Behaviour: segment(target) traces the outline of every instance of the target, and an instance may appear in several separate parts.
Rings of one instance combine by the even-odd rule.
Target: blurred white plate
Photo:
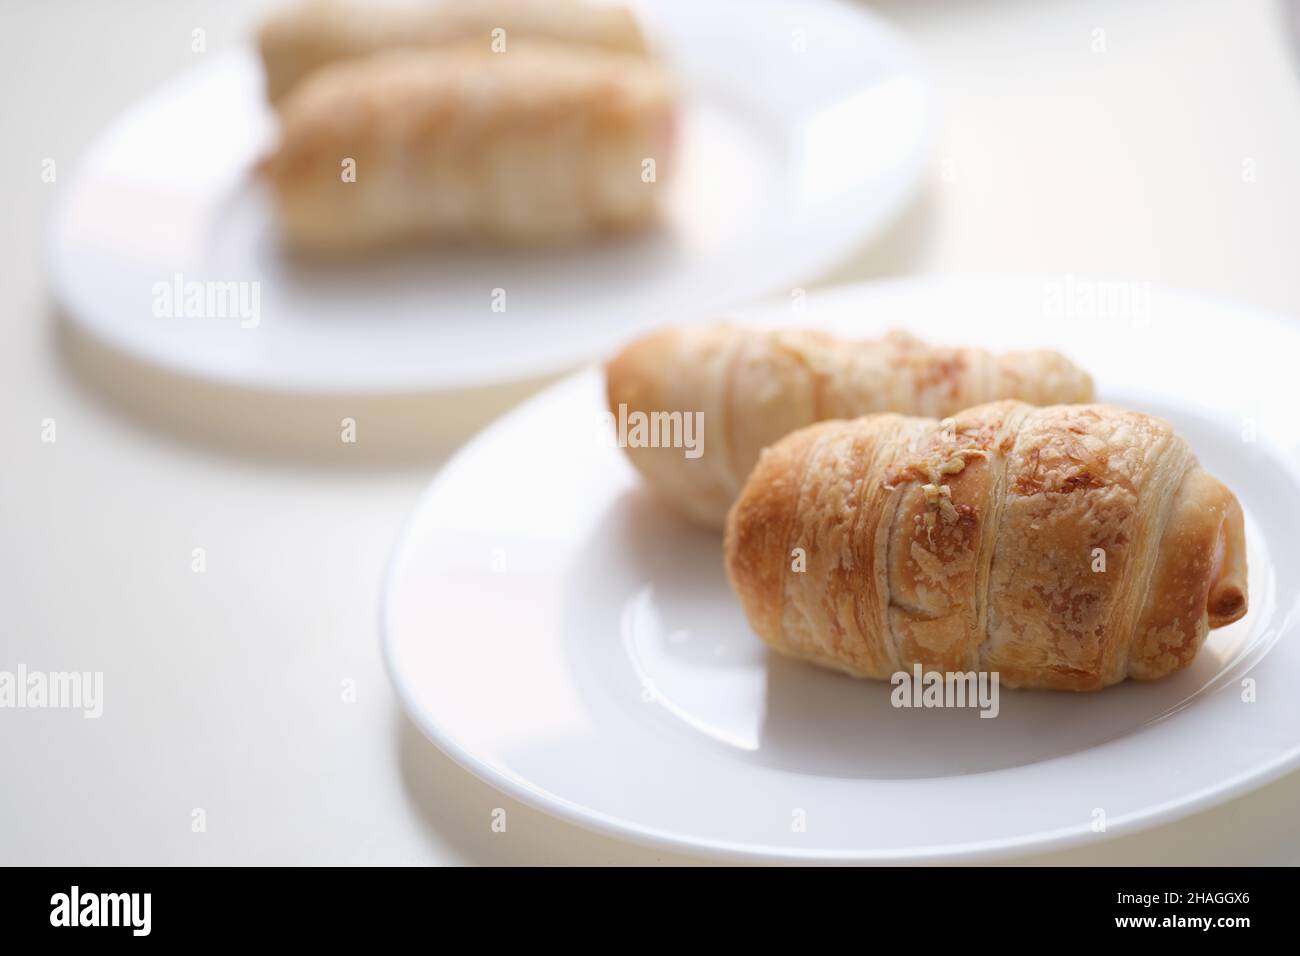
[[[1266,314],[1147,287],[1062,281],[911,282],[843,288],[810,297],[804,314],[780,307],[750,313],[756,319],[864,334],[897,325],[938,340],[1006,347],[1062,347],[1096,374],[1103,399],[1166,416],[1191,443],[1206,467],[1237,491],[1248,519],[1250,610],[1246,619],[1213,633],[1191,668],[1161,682],[1126,684],[1092,695],[1003,690],[997,719],[981,719],[974,710],[895,710],[887,683],[862,682],[768,653],[749,630],[723,575],[718,536],[688,526],[653,501],[608,435],[599,372],[587,370],[551,388],[482,433],[441,472],[418,507],[390,567],[383,607],[383,639],[389,671],[407,713],[438,746],[472,772],[524,802],[586,827],[667,848],[744,858],[865,861],[910,861],[989,857],[1105,839],[1189,813],[1279,776],[1300,758],[1300,511],[1300,385],[1290,365],[1300,350],[1300,333]],[[1245,678],[1255,680],[1255,702],[1242,701]]]
[[[574,251],[520,252],[411,250],[394,256],[321,266],[294,262],[280,247],[268,198],[251,169],[274,138],[274,123],[263,101],[260,65],[248,49],[216,54],[124,114],[91,148],[56,206],[48,252],[54,290],[73,320],[121,351],[186,374],[266,389],[375,392],[476,386],[546,374],[579,364],[663,316],[692,317],[795,285],[829,268],[881,230],[916,189],[930,146],[928,89],[909,46],[867,10],[827,0],[654,0],[642,18],[685,93],[679,174],[670,185],[669,220],[658,233]],[[167,318],[154,315],[155,286],[175,283],[242,282],[248,308],[227,318]],[[505,291],[505,312],[492,310],[497,289]]]

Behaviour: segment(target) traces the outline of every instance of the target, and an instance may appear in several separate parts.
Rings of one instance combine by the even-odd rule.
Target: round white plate
[[[268,198],[252,169],[274,139],[274,123],[263,101],[260,65],[248,49],[209,55],[201,64],[125,113],[92,147],[54,212],[49,252],[53,288],[73,320],[120,350],[185,374],[266,389],[377,392],[478,386],[550,373],[582,363],[663,316],[683,320],[790,287],[832,266],[881,230],[917,188],[930,145],[928,89],[909,46],[874,14],[833,0],[656,0],[642,4],[642,19],[684,92],[679,171],[668,187],[668,221],[654,234],[565,251],[517,252],[421,249],[324,265],[296,261],[281,248]],[[175,286],[179,283],[241,283],[242,307],[212,308],[226,317],[168,317],[161,284]]]
[[[966,860],[1100,840],[1184,815],[1279,776],[1300,760],[1300,510],[1300,384],[1290,364],[1300,352],[1300,334],[1281,320],[1242,308],[1144,286],[1062,280],[907,282],[846,287],[810,297],[800,314],[783,305],[750,313],[756,321],[808,324],[854,335],[900,326],[936,340],[1003,347],[1061,347],[1095,373],[1103,400],[1163,415],[1192,443],[1204,465],[1237,491],[1248,518],[1250,610],[1245,620],[1214,632],[1190,669],[1156,683],[1122,685],[1091,695],[1003,690],[995,720],[971,710],[894,710],[888,683],[862,682],[768,653],[750,631],[724,579],[718,536],[688,526],[653,501],[608,435],[599,371],[584,371],[537,396],[478,436],[440,473],[420,504],[393,559],[383,600],[383,640],[389,670],[407,713],[437,745],[472,772],[524,802],[586,827],[667,848],[741,858],[861,861]]]

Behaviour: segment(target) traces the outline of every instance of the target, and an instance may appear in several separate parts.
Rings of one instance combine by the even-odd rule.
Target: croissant
[[[673,140],[673,95],[666,76],[648,60],[539,43],[519,43],[503,55],[465,46],[437,52],[399,50],[323,67],[300,85],[282,106],[280,145],[261,167],[272,189],[283,234],[293,246],[317,253],[385,245],[411,239],[482,240],[515,244],[553,244],[645,225],[655,220],[659,188],[642,177],[646,157],[656,161],[656,179],[666,176]]]
[[[619,426],[620,442],[639,471],[668,502],[697,522],[719,528],[762,449],[792,431],[817,421],[889,411],[942,418],[968,406],[1001,398],[1018,398],[1038,405],[1092,400],[1092,379],[1056,351],[1014,352],[996,355],[980,349],[932,347],[900,331],[875,340],[843,340],[817,331],[766,331],[724,324],[707,327],[667,328],[634,342],[607,365],[607,403]],[[665,423],[667,414],[699,415],[705,440],[702,454],[691,456],[650,429],[649,439],[622,426],[640,416]]]
[[[994,672],[1006,686],[1092,691],[1121,681],[1157,679],[1189,665],[1210,630],[1231,623],[1247,612],[1247,574],[1242,511],[1233,493],[1199,466],[1188,446],[1163,420],[1100,404],[1036,408],[1017,401],[1001,401],[966,410],[947,422],[889,414],[816,424],[791,434],[764,453],[729,516],[725,536],[726,571],[754,631],[776,650],[861,677],[886,678],[899,671]]]
[[[401,47],[435,47],[473,39],[485,49],[496,39],[492,31],[502,29],[507,51],[515,39],[549,39],[645,56],[647,47],[632,12],[620,6],[596,6],[574,0],[446,0],[430,7],[351,0],[307,0],[281,11],[266,21],[259,32],[258,43],[266,74],[267,99],[277,106],[306,75],[328,64]]]

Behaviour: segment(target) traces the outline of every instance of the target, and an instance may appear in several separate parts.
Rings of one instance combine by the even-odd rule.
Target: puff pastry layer
[[[607,365],[607,399],[612,414],[702,412],[705,452],[693,460],[674,447],[626,447],[632,462],[671,505],[700,523],[719,528],[762,449],[796,429],[823,419],[847,418],[884,411],[942,417],[969,406],[1001,398],[1015,398],[1036,404],[1091,401],[1094,392],[1090,377],[1063,356],[1050,350],[995,354],[979,349],[932,346],[900,331],[873,340],[845,340],[817,331],[769,331],[724,324],[663,329],[631,344]]]
[[[536,245],[572,242],[591,235],[638,228],[656,220],[660,185],[670,170],[674,123],[673,90],[665,75],[647,59],[590,50],[577,56],[565,45],[515,43],[502,55],[474,46],[437,51],[398,50],[325,66],[299,85],[282,106],[280,145],[262,168],[273,191],[283,231],[293,246],[314,251],[348,250],[418,239],[453,239]],[[643,178],[644,160],[655,160],[654,182]],[[353,163],[354,182],[343,175],[346,161]]]
[[[647,54],[645,41],[630,10],[615,6],[598,6],[575,0],[442,0],[436,3],[362,2],[358,0],[307,0],[281,10],[266,21],[259,32],[258,43],[265,70],[268,99],[277,106],[307,75],[329,64],[399,48],[433,48],[471,40],[487,50],[496,30],[504,30],[506,49],[516,40],[535,39],[557,41],[641,56]]]
[[[1233,493],[1201,468],[1186,444],[1163,420],[1098,404],[1038,408],[1005,400],[969,409],[948,423],[889,414],[817,424],[791,434],[764,453],[728,518],[725,538],[726,570],[755,632],[774,649],[861,677],[884,678],[919,663],[927,672],[992,671],[1008,686],[1092,691],[1124,680],[1160,678],[1190,665],[1210,629],[1232,623],[1247,612],[1247,573],[1242,511]],[[795,571],[794,549],[802,549],[807,568]]]

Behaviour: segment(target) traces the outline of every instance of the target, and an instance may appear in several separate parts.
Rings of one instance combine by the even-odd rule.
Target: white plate
[[[469,770],[520,800],[584,826],[667,848],[744,858],[864,861],[912,861],[986,857],[1098,840],[1189,813],[1276,777],[1300,762],[1300,543],[1300,384],[1293,370],[1300,334],[1270,315],[1157,289],[1062,281],[913,282],[847,287],[811,297],[802,315],[785,306],[754,312],[753,318],[864,334],[897,325],[938,340],[1001,347],[1060,346],[1095,373],[1103,399],[1166,416],[1193,445],[1204,465],[1237,491],[1248,518],[1250,610],[1246,619],[1213,633],[1191,668],[1157,683],[1123,685],[1092,695],[1003,690],[997,719],[980,719],[974,710],[894,710],[887,683],[861,682],[767,653],[749,630],[725,580],[717,536],[689,527],[653,502],[602,426],[602,377],[593,369],[567,379],[505,417],[468,445],[441,473],[422,500],[395,555],[385,589],[383,638],[389,671],[408,714],[437,745]],[[1090,304],[1100,292],[1129,290],[1132,306],[1112,317]],[[1244,703],[1242,679],[1254,678],[1257,701]],[[805,832],[791,825],[804,812]]]
[[[127,112],[93,145],[54,213],[49,254],[54,290],[74,320],[122,351],[186,374],[267,389],[378,392],[483,385],[550,373],[585,362],[662,315],[680,320],[788,288],[829,268],[881,230],[918,186],[929,148],[928,89],[909,46],[871,12],[829,0],[657,0],[644,4],[643,19],[684,91],[681,172],[670,184],[668,223],[656,234],[577,250],[525,253],[415,250],[385,258],[314,267],[291,259],[280,248],[267,196],[250,171],[275,135],[263,98],[260,66],[247,49],[214,55]],[[156,318],[153,287],[179,275],[186,281],[259,283],[258,323],[250,308],[227,319]],[[505,290],[505,312],[492,309],[497,288]]]

